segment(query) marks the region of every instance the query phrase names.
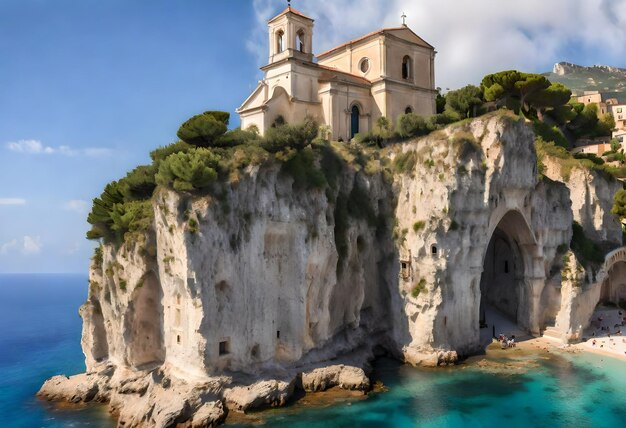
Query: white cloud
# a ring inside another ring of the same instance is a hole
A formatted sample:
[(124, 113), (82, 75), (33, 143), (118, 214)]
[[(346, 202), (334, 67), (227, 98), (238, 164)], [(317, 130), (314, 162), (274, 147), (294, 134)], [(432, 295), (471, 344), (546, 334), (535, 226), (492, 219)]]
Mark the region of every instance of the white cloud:
[(17, 246), (18, 241), (15, 239), (12, 240), (7, 242), (0, 245), (0, 255), (2, 255), (6, 254), (13, 248)]
[[(623, 66), (626, 55), (626, 0), (527, 0), (523, 2), (503, 2), (499, 0), (475, 0), (470, 2), (431, 0), (346, 0), (339, 2), (335, 0), (319, 0), (295, 5), (303, 12), (315, 19), (314, 52), (321, 52), (343, 42), (381, 27), (396, 26), (401, 23), (400, 15), (404, 12), (408, 15), (407, 23), (415, 32), (434, 46), (438, 52), (436, 63), (437, 86), (455, 88), (470, 83), (478, 83), (485, 74), (505, 69), (515, 68), (532, 72), (548, 71), (554, 62), (571, 60), (567, 55), (573, 51), (590, 62), (602, 62), (608, 65)], [(258, 64), (263, 65), (267, 60), (267, 20), (284, 8), (283, 0), (253, 0), (257, 24), (248, 42), (248, 48), (257, 55)]]
[(69, 146), (63, 145), (56, 147), (45, 146), (40, 140), (20, 140), (15, 142), (8, 142), (6, 145), (7, 149), (19, 153), (40, 155), (41, 154), (51, 155), (52, 154), (58, 154), (66, 156), (77, 156), (100, 157), (111, 155), (111, 150), (106, 148), (97, 148), (73, 149)]
[(22, 205), (26, 204), (26, 200), (22, 198), (0, 198), (0, 205)]
[(87, 201), (81, 200), (71, 200), (67, 202), (63, 205), (63, 206), (65, 210), (73, 211), (77, 213), (82, 214), (86, 213), (89, 207), (89, 203)]
[(17, 239), (13, 239), (1, 245), (0, 246), (0, 255), (4, 255), (10, 253), (14, 249), (19, 250), (22, 254), (27, 255), (32, 255), (39, 254), (43, 245), (39, 236), (33, 237), (27, 235), (19, 240)]
[(43, 245), (39, 236), (35, 237), (27, 236), (23, 236), (23, 242), (22, 253), (26, 255), (32, 255), (40, 253), (41, 249)]

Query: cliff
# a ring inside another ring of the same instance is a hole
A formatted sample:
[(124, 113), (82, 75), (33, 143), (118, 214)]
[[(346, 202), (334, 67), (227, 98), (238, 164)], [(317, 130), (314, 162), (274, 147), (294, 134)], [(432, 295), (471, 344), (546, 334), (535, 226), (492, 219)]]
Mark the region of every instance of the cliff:
[(58, 376), (46, 382), (39, 394), (50, 399), (108, 402), (123, 426), (212, 426), (222, 421), (226, 413), (284, 404), (297, 388), (313, 392), (335, 386), (368, 391), (367, 362), (383, 351), (412, 364), (443, 365), (481, 350), (479, 321), (485, 305), (493, 305), (512, 316), (521, 327), (537, 335), (547, 327), (558, 328), (564, 336), (573, 337), (574, 324), (584, 323), (587, 309), (576, 310), (577, 296), (594, 284), (577, 289), (577, 279), (562, 274), (574, 218), (594, 240), (617, 242), (615, 221), (609, 213), (615, 185), (603, 176), (583, 175), (572, 184), (538, 175), (533, 131), (520, 119), (499, 113), (448, 127), (429, 136), (371, 152), (338, 143), (322, 145), (315, 161), (326, 176), (326, 186), (303, 186), (274, 159), (250, 166), (216, 192), (201, 194), (158, 188), (151, 200), (154, 224), (141, 238), (103, 245), (102, 256), (91, 263), (89, 297), (80, 312), (84, 322), (82, 342), (88, 373), (68, 378)]

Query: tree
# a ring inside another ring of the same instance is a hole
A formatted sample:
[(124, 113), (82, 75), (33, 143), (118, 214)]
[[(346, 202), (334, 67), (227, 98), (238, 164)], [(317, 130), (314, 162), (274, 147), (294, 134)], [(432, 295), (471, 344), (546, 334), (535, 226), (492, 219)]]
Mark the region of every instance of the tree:
[(195, 148), (185, 152), (181, 152), (170, 155), (160, 164), (156, 179), (157, 184), (175, 189), (179, 191), (191, 191), (203, 189), (207, 187), (217, 179), (217, 169), (220, 158), (210, 150), (205, 148)]
[(448, 92), (446, 95), (446, 109), (450, 109), (458, 114), (462, 117), (476, 117), (476, 110), (483, 102), (482, 96), (483, 96), (481, 88), (472, 85), (468, 85), (460, 89)]
[(301, 149), (310, 144), (317, 137), (319, 127), (315, 120), (310, 117), (306, 117), (304, 121), (300, 124), (294, 125), (287, 124), (279, 125), (267, 129), (262, 145), (267, 151), (275, 153), (286, 148)]
[(610, 141), (610, 145), (611, 151), (616, 153), (620, 150), (621, 146), (620, 142), (615, 138), (614, 138)]
[(481, 85), (485, 100), (495, 102), (497, 107), (504, 106), (527, 115), (542, 115), (544, 110), (549, 108), (554, 109), (564, 105), (570, 100), (571, 92), (566, 87), (558, 83), (552, 84), (545, 76), (531, 73), (524, 73), (514, 70), (510, 70), (488, 75), (483, 78)]
[(624, 224), (624, 219), (626, 219), (626, 190), (620, 190), (615, 193), (614, 198), (614, 203), (612, 208), (611, 213), (619, 217), (620, 221)]
[(119, 185), (120, 191), (123, 195), (125, 200), (137, 200), (148, 199), (151, 197), (156, 186), (155, 175), (157, 171), (157, 167), (154, 164), (150, 165), (139, 166), (127, 174), (126, 177), (119, 181)]
[(87, 239), (92, 239), (109, 238), (111, 235), (113, 223), (111, 216), (111, 212), (114, 205), (123, 202), (124, 198), (117, 181), (113, 181), (105, 186), (104, 190), (100, 197), (93, 200), (92, 209), (88, 216), (87, 221), (93, 226), (87, 233)]
[(181, 125), (177, 133), (178, 138), (187, 143), (197, 146), (206, 147), (210, 147), (217, 141), (219, 137), (226, 133), (230, 114), (226, 112), (214, 111), (208, 111), (201, 114), (194, 116)]
[(608, 136), (612, 135), (612, 132), (615, 127), (615, 121), (611, 113), (607, 113), (602, 115), (599, 120), (597, 125), (596, 134), (598, 136)]
[(409, 114), (400, 115), (397, 120), (397, 126), (396, 128), (398, 133), (401, 137), (406, 138), (427, 134), (429, 132), (427, 124), (424, 118), (413, 113), (407, 113)]
[(441, 89), (439, 86), (437, 89), (436, 101), (435, 99), (436, 105), (436, 113), (439, 114), (443, 113), (445, 109), (446, 101), (446, 97), (441, 94)]

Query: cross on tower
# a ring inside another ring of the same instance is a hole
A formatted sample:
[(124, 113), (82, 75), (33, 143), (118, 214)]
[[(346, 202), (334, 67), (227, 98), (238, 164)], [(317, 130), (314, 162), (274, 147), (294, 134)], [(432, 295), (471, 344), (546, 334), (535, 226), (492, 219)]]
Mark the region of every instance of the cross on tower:
[(402, 25), (406, 26), (406, 19), (407, 17), (405, 13), (403, 12), (402, 16), (401, 14), (402, 21)]

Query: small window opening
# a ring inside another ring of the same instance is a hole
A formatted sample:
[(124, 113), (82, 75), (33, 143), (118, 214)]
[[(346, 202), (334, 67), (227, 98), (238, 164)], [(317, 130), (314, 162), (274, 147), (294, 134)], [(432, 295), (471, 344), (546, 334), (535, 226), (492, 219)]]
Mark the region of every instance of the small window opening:
[(181, 302), (181, 295), (179, 294), (177, 294), (177, 299), (176, 297), (177, 304), (179, 304), (180, 306)]
[(401, 261), (401, 275), (403, 279), (408, 279), (410, 276), (410, 263), (406, 261)]
[(277, 53), (279, 53), (283, 52), (284, 48), (284, 32), (281, 30), (277, 32), (277, 39), (276, 37), (277, 45)]
[(180, 309), (176, 309), (176, 313), (175, 320), (176, 325), (180, 325), (181, 321), (181, 311)]
[(405, 113), (405, 114), (409, 114), (414, 112), (413, 111), (411, 107), (409, 105), (407, 108), (406, 106)]
[(412, 70), (411, 69), (411, 59), (408, 55), (403, 58), (402, 69), (402, 78), (405, 79), (410, 79)]
[(437, 247), (434, 245), (432, 246), (431, 247), (431, 254), (436, 255), (438, 251)]
[(296, 47), (300, 52), (304, 52), (305, 47), (304, 42), (304, 32), (305, 31), (301, 30), (297, 32), (296, 37)]
[(276, 338), (279, 339), (280, 339), (280, 331), (277, 331), (276, 334)]
[(504, 263), (504, 273), (509, 273), (509, 264), (508, 260), (505, 260)]
[(228, 340), (224, 340), (226, 341), (220, 341), (219, 344), (219, 355), (221, 356), (226, 355), (230, 353), (230, 345)]
[(180, 344), (181, 342), (181, 336), (179, 335), (177, 335), (177, 344)]
[(359, 66), (362, 73), (367, 73), (369, 70), (370, 66), (369, 59), (367, 58), (363, 58), (360, 63), (360, 66)]

